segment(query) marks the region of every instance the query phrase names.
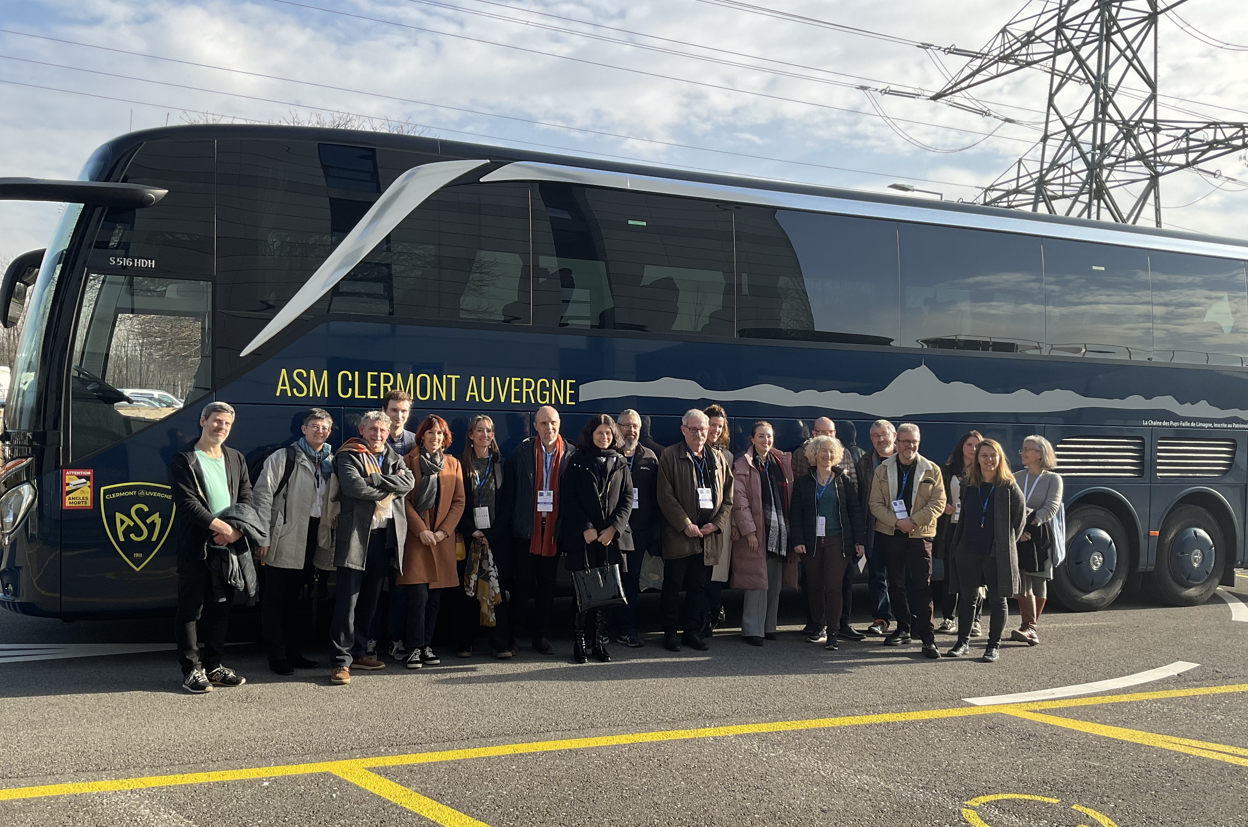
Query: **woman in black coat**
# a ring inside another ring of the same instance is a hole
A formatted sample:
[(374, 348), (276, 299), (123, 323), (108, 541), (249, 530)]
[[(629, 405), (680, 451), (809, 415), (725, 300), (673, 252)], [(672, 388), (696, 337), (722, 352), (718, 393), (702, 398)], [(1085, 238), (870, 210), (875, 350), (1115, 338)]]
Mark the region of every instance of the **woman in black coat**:
[(828, 626), (829, 621), (839, 623), (842, 610), (842, 584), (849, 561), (862, 556), (865, 550), (866, 528), (856, 485), (844, 474), (840, 464), (845, 456), (842, 444), (834, 438), (820, 435), (809, 440), (804, 447), (810, 466), (810, 473), (795, 479), (789, 514), (791, 541), (805, 568), (811, 623), (815, 631), (807, 640), (824, 643), (827, 650), (837, 650), (837, 633)]
[[(632, 510), (633, 488), (628, 462), (620, 453), (622, 442), (618, 429), (610, 416), (600, 414), (591, 417), (579, 436), (577, 450), (561, 478), (560, 489), (563, 534), (559, 542), (569, 570), (576, 571), (610, 565), (625, 565), (625, 552), (633, 550), (629, 518)], [(601, 609), (576, 613), (574, 633), (574, 660), (581, 664), (587, 661), (586, 635), (593, 626), (593, 655), (603, 663), (611, 660), (606, 647), (608, 641), (607, 616)]]

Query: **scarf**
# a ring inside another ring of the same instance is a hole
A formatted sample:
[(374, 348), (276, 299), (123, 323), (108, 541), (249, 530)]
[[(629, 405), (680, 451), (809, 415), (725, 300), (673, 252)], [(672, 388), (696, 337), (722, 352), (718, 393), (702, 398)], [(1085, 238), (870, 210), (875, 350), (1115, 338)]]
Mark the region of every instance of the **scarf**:
[(760, 486), (762, 498), (765, 546), (767, 556), (784, 558), (787, 554), (787, 527), (781, 515), (787, 499), (787, 485), (782, 464), (776, 456), (769, 454), (767, 459), (754, 456), (754, 464), (760, 475)]
[(296, 444), (312, 462), (316, 479), (317, 488), (321, 487), (324, 481), (328, 480), (333, 471), (333, 452), (329, 442), (323, 443), (319, 451), (312, 450), (305, 438), (301, 437)]
[(484, 627), (492, 627), (496, 626), (495, 606), (502, 602), (502, 593), (499, 585), (497, 569), (487, 539), (473, 537), (468, 556), (468, 564), (465, 568), (463, 586), (466, 595), (477, 600), (479, 607), (479, 624)]
[(431, 454), (421, 447), (419, 451), (418, 461), (421, 477), (413, 496), (413, 504), (417, 514), (423, 515), (436, 507), (439, 490), (438, 477), (444, 466), (445, 458), (441, 451)]
[[(381, 468), (378, 456), (372, 453), (371, 449), (358, 437), (351, 437), (341, 446), (340, 450), (360, 455), (366, 474), (381, 474)], [(374, 512), (375, 518), (384, 518), (389, 516), (392, 503), (394, 499), (394, 494), (388, 494), (385, 498), (375, 503)]]
[[(555, 530), (559, 508), (559, 473), (564, 447), (563, 438), (557, 438), (551, 465), (551, 478), (549, 486), (544, 478), (545, 471), (543, 458), (544, 450), (540, 440), (534, 439), (534, 459), (533, 530), (529, 550), (531, 554), (547, 557), (554, 557), (557, 553)], [(553, 510), (545, 515), (547, 519), (542, 521), (543, 514), (537, 511), (537, 492), (548, 487), (553, 493)]]

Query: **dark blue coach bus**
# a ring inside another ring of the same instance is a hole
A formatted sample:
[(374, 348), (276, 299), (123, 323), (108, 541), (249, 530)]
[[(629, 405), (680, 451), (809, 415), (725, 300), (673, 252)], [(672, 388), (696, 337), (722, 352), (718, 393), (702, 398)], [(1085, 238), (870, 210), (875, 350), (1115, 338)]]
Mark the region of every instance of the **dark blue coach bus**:
[(168, 611), (176, 593), (167, 462), (198, 432), (197, 413), (209, 399), (226, 399), (239, 410), (231, 442), (253, 461), (296, 436), (301, 413), (312, 405), (328, 408), (340, 425), (399, 387), (415, 396), (414, 420), (434, 411), (449, 419), (459, 441), (471, 413), (491, 412), (506, 450), (528, 434), (533, 409), (548, 402), (563, 411), (565, 432), (578, 430), (586, 415), (632, 407), (646, 414), (649, 445), (676, 442), (681, 412), (715, 401), (728, 407), (737, 448), (755, 419), (772, 421), (780, 447), (796, 447), (817, 415), (834, 416), (846, 444), (868, 447), (867, 428), (875, 418), (921, 422), (924, 454), (943, 461), (957, 436), (973, 426), (1016, 450), (1025, 434), (1041, 432), (1055, 444), (1066, 483), (1068, 554), (1051, 594), (1071, 610), (1104, 608), (1130, 583), (1176, 605), (1200, 603), (1245, 564), (1248, 401), (1248, 243), (968, 206), (535, 154), (414, 137), (286, 127), (186, 126), (128, 134), (98, 149), (77, 182), (6, 179), (0, 197), (68, 203), (51, 245), (13, 261), (0, 288), (0, 318), (27, 312), (5, 417), (6, 458), (0, 485), (0, 605), (22, 613), (69, 618)]

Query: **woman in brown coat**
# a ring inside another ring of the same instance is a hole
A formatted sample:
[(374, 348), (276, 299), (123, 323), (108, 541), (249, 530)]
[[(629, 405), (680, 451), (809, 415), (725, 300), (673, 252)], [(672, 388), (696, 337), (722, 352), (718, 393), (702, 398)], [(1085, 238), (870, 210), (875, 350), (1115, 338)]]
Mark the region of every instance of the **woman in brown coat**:
[(786, 576), (796, 585), (795, 556), (791, 555), (787, 521), (793, 480), (790, 453), (774, 450), (774, 432), (769, 422), (755, 422), (751, 430), (751, 447), (734, 463), (734, 488), (737, 492), (733, 508), (733, 525), (740, 538), (733, 543), (730, 586), (744, 590), (741, 638), (751, 645), (762, 645), (764, 639), (776, 640), (780, 589)]
[(442, 418), (432, 414), (424, 420), (416, 431), (416, 447), (403, 459), (415, 476), (416, 484), (405, 500), (408, 530), (405, 540), (402, 571), (397, 578), (397, 585), (407, 592), (407, 613), (405, 641), (412, 650), (405, 665), (412, 669), (441, 662), (430, 648), (441, 600), (441, 590), (457, 587), (459, 583), (456, 562), (456, 529), (465, 508), (465, 495), (459, 462), (447, 452), (451, 443), (450, 428)]

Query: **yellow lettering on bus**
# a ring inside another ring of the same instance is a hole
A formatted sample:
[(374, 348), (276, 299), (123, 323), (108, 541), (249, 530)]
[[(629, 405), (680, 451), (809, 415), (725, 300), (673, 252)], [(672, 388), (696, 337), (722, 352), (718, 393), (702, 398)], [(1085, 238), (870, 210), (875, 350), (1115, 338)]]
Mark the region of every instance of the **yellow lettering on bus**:
[(309, 396), (315, 396), (328, 397), (328, 371), (320, 371), (319, 380), (316, 371), (309, 371)]
[(574, 391), (573, 385), (574, 386), (576, 382), (573, 378), (565, 381), (566, 405), (575, 406)]
[(432, 397), (436, 399), (446, 400), (446, 385), (445, 376), (431, 376), (432, 388)]
[(564, 404), (566, 398), (562, 381), (558, 380), (551, 380), (552, 394), (551, 392), (552, 400), (550, 404), (556, 404), (560, 405)]
[(536, 383), (536, 402), (540, 405), (546, 405), (550, 404), (551, 397), (550, 390), (551, 383), (549, 379), (543, 378), (539, 378)]
[(406, 384), (404, 384), (403, 375), (395, 374), (395, 390), (405, 391), (409, 396), (413, 395), (413, 375), (408, 373)]
[(445, 379), (449, 379), (450, 387), (450, 395), (449, 399), (452, 401), (457, 401), (457, 393), (456, 386), (459, 375), (446, 375)]
[(294, 387), (293, 394), (297, 397), (305, 397), (307, 394), (307, 387), (305, 378), (309, 371), (303, 369), (297, 369), (292, 372), (292, 378), (294, 382)]
[(284, 390), (286, 395), (291, 395), (290, 387), (286, 369), (282, 369), (279, 375), (275, 396), (281, 396)]
[(369, 371), (366, 376), (367, 380), (367, 393), (366, 398), (372, 399), (377, 396), (374, 391), (377, 381), (378, 373), (374, 371)]
[(431, 383), (429, 374), (422, 373), (416, 375), (415, 383), (416, 391), (414, 395), (416, 399), (423, 401), (428, 400), (431, 394), (430, 391)]
[(523, 399), (525, 403), (530, 404), (534, 403), (534, 380), (526, 377), (522, 380), (523, 394)]
[(477, 389), (475, 376), (470, 376), (465, 401), (481, 401)]
[(380, 396), (384, 398), (389, 392), (393, 385), (394, 375), (387, 372), (381, 372), (379, 383)]
[(350, 382), (348, 381), (347, 386), (348, 390), (344, 390), (344, 378), (349, 380), (351, 376), (350, 371), (339, 371), (337, 378), (337, 386), (338, 396), (341, 398), (350, 398), (351, 394), (350, 389)]

